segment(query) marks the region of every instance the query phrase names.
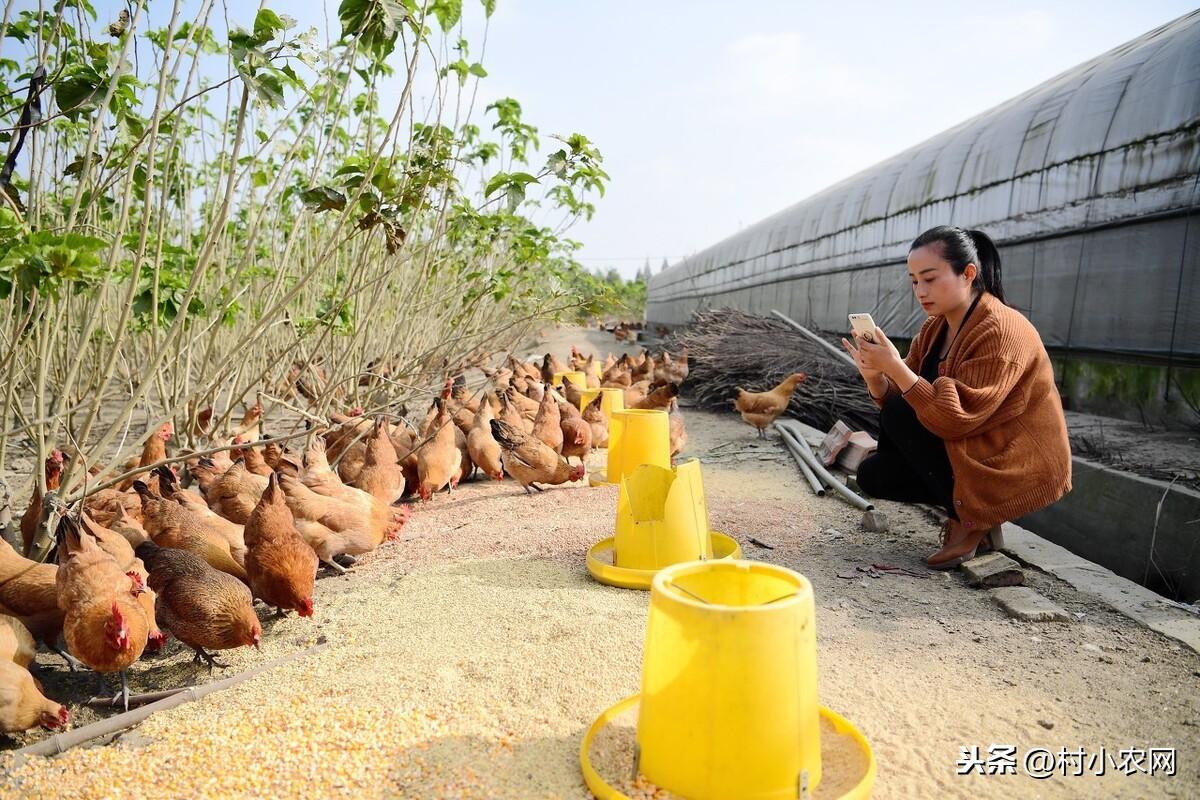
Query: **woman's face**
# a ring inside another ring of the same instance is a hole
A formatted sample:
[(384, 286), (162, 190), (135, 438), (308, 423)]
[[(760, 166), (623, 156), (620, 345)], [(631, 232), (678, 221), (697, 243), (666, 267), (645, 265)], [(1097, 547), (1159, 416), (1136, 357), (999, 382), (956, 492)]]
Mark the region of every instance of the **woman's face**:
[(907, 260), (909, 273), (916, 299), (929, 316), (944, 314), (970, 302), (972, 291), (971, 287), (977, 272), (975, 264), (968, 264), (962, 275), (955, 274), (951, 264), (942, 257), (939, 245), (927, 245), (910, 252)]

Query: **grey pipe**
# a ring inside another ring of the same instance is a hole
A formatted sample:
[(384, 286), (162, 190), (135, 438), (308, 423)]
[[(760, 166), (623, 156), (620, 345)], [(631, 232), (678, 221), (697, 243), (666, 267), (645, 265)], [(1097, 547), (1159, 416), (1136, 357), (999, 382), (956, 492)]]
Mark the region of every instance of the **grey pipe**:
[(808, 464), (798, 452), (798, 447), (792, 442), (788, 433), (780, 426), (776, 424), (776, 428), (780, 433), (783, 440), (786, 446), (796, 462), (805, 478), (817, 496), (822, 497), (826, 494), (824, 487), (817, 478)]
[(797, 444), (799, 455), (804, 459), (820, 479), (850, 503), (861, 510), (866, 511), (873, 510), (875, 506), (852, 491), (841, 482), (832, 476), (811, 450), (806, 442), (784, 426), (780, 428)]
[(203, 697), (208, 694), (231, 687), (272, 668), (317, 652), (328, 646), (323, 643), (294, 654), (276, 659), (268, 663), (232, 677), (195, 687), (189, 687), (170, 696), (137, 709), (110, 717), (65, 733), (55, 734), (43, 740), (15, 751), (16, 756), (28, 756), (32, 755), (47, 756), (57, 755), (95, 738), (114, 733), (139, 723), (155, 712), (172, 708)]
[(809, 338), (826, 349), (832, 354), (857, 371), (858, 367), (854, 360), (846, 353), (809, 330), (789, 318), (778, 311), (773, 309), (771, 313)]

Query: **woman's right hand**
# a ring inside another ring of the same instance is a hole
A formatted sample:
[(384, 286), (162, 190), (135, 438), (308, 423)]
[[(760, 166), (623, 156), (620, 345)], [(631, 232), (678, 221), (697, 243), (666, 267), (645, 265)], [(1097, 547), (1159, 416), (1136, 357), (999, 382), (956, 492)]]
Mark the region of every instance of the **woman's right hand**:
[(883, 374), (881, 370), (871, 369), (864, 364), (860, 351), (855, 347), (846, 339), (842, 337), (841, 341), (844, 347), (854, 360), (860, 373), (864, 379), (869, 382), (880, 378)]

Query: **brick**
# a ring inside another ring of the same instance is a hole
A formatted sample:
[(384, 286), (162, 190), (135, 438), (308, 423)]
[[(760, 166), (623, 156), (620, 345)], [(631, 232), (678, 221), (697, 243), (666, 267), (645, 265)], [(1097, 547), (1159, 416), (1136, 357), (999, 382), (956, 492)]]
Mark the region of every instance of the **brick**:
[(962, 564), (960, 568), (972, 586), (990, 588), (1022, 585), (1024, 581), (1024, 574), (1017, 562), (1003, 554), (993, 552), (972, 559)]
[(889, 531), (889, 526), (886, 516), (880, 510), (870, 510), (864, 512), (861, 524), (864, 529), (871, 532), (883, 533)]
[(1065, 611), (1049, 600), (1028, 587), (1022, 586), (1013, 586), (993, 589), (989, 592), (992, 597), (1010, 616), (1020, 620), (1036, 622), (1070, 621), (1071, 617)]

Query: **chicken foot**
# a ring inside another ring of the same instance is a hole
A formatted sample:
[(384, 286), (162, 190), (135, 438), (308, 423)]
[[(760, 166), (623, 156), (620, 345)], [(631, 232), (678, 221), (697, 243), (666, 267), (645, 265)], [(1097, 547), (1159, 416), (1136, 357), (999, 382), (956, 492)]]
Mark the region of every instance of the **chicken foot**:
[(339, 574), (343, 575), (347, 573), (349, 570), (331, 559), (321, 559), (321, 562), (335, 571)]
[(56, 643), (48, 646), (51, 650), (63, 658), (66, 662), (70, 671), (73, 672), (87, 668), (84, 664), (74, 657), (61, 645)]
[[(129, 709), (129, 700), (130, 696), (126, 671), (122, 669), (119, 673), (121, 686), (120, 691), (111, 698), (110, 705), (115, 706), (119, 700), (123, 706), (123, 710), (127, 712)], [(104, 673), (96, 672), (97, 680), (96, 696), (105, 696), (108, 688)]]
[(535, 483), (531, 483), (525, 487), (526, 494), (533, 494), (530, 491), (530, 486), (534, 489), (539, 492), (543, 492), (544, 488), (539, 486)]
[(228, 664), (217, 661), (215, 657), (200, 647), (192, 647), (195, 651), (195, 655), (193, 659), (193, 664), (199, 664), (202, 658), (208, 665), (210, 674), (214, 667), (227, 668)]

